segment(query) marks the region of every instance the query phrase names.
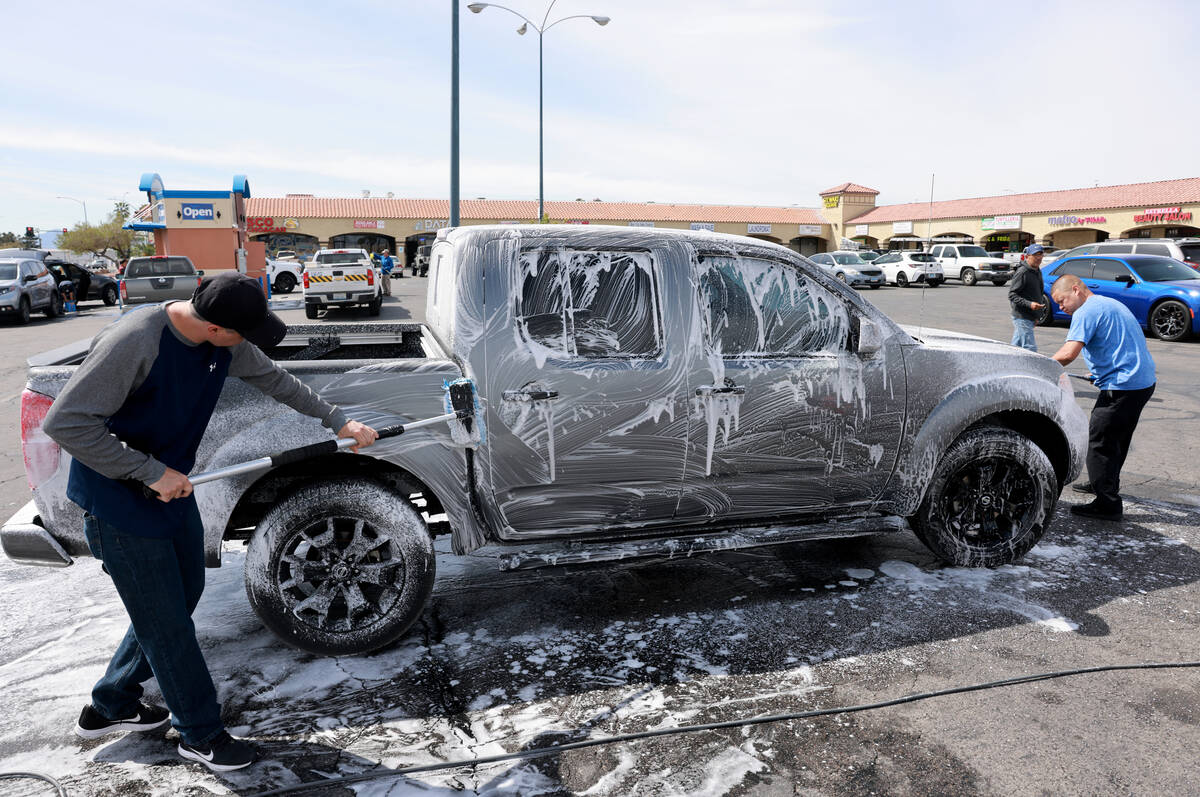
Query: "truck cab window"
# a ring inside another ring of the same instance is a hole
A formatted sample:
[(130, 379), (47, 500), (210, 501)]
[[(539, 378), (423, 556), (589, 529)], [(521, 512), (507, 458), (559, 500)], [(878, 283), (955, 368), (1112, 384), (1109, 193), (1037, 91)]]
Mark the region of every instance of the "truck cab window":
[(547, 347), (563, 357), (605, 358), (618, 357), (651, 357), (660, 354), (662, 337), (655, 296), (652, 259), (649, 253), (543, 249), (521, 253), (522, 291), (517, 313), (522, 330), (528, 339)]
[(841, 301), (788, 264), (756, 258), (705, 254), (699, 261), (699, 285), (702, 320), (707, 346), (725, 356), (792, 357), (819, 351), (835, 351), (844, 348), (848, 337), (848, 315)]

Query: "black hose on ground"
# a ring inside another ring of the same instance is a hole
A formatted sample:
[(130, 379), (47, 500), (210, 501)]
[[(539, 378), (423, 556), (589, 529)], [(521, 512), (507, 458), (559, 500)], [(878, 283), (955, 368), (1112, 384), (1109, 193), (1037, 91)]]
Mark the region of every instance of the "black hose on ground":
[[(1200, 661), (1186, 662), (1158, 662), (1100, 666), (1048, 672), (910, 695), (873, 703), (770, 715), (727, 721), (659, 729), (597, 738), (498, 755), (429, 764), (382, 771), (376, 771), (283, 787), (254, 794), (250, 797), (272, 797), (299, 792), (310, 792), (334, 786), (434, 771), (555, 755), (572, 750), (678, 734), (743, 727), (754, 725), (874, 710), (938, 697), (1080, 675), (1127, 670), (1200, 668)], [(572, 730), (558, 733), (571, 734)]]
[(0, 774), (0, 779), (31, 779), (44, 781), (52, 786), (57, 792), (58, 797), (67, 797), (67, 793), (64, 787), (56, 780), (49, 776), (36, 773), (22, 772), (5, 772)]

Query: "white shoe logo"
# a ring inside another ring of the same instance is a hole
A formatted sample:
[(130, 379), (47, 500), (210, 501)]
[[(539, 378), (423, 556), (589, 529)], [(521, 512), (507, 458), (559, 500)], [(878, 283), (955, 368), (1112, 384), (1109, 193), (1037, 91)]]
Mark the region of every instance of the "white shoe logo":
[(212, 762), (214, 757), (215, 751), (211, 750), (206, 754), (198, 750), (194, 750), (200, 757), (207, 761)]

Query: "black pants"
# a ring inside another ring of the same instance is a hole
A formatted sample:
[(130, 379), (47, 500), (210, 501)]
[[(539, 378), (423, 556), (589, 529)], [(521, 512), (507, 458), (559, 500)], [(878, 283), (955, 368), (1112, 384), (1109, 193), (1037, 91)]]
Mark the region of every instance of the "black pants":
[(1097, 505), (1106, 510), (1120, 510), (1123, 504), (1119, 494), (1120, 473), (1128, 453), (1134, 431), (1144, 407), (1153, 394), (1155, 385), (1137, 390), (1101, 390), (1090, 417), (1089, 430), (1089, 446), (1086, 463), (1089, 480), (1095, 490)]

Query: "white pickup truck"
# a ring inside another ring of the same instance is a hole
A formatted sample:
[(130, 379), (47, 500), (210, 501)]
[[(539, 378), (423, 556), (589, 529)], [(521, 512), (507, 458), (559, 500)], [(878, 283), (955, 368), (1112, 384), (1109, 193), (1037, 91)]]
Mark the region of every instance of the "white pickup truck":
[(271, 283), (273, 292), (286, 294), (291, 292), (301, 283), (304, 264), (292, 252), (290, 257), (286, 256), (281, 252), (276, 258), (270, 258), (266, 261), (268, 277)]
[(997, 286), (1005, 285), (1011, 278), (1014, 270), (1011, 264), (1002, 258), (991, 255), (982, 246), (965, 244), (945, 244), (934, 246), (929, 252), (936, 258), (944, 273), (945, 279), (960, 279), (964, 285), (971, 286), (982, 280), (990, 280)]
[(366, 306), (371, 316), (379, 316), (382, 304), (382, 278), (364, 248), (348, 249), (321, 249), (302, 273), (306, 318), (317, 319), (319, 311), (335, 307)]

